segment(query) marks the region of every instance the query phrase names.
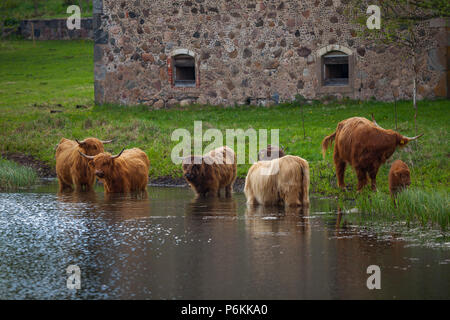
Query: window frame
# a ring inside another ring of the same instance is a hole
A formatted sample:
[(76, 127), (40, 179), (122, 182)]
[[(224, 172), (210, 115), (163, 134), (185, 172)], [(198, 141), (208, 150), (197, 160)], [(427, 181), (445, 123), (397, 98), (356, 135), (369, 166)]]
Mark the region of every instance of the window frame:
[[(330, 45), (319, 50), (317, 54), (317, 71), (316, 75), (318, 79), (319, 88), (318, 89), (318, 93), (325, 94), (334, 94), (338, 93), (345, 94), (350, 94), (354, 93), (355, 64), (355, 56), (351, 50), (345, 47), (338, 45)], [(324, 58), (327, 54), (335, 51), (344, 54), (348, 56), (348, 83), (343, 85), (339, 85), (325, 84), (325, 80), (324, 73), (325, 69)]]
[[(172, 51), (169, 57), (167, 62), (168, 68), (169, 81), (172, 89), (187, 89), (198, 88), (200, 85), (200, 75), (198, 62), (196, 58), (196, 54), (192, 51), (187, 49), (177, 49)], [(193, 59), (194, 69), (194, 79), (191, 83), (185, 84), (176, 83), (176, 73), (177, 69), (176, 62), (176, 56), (189, 56)]]

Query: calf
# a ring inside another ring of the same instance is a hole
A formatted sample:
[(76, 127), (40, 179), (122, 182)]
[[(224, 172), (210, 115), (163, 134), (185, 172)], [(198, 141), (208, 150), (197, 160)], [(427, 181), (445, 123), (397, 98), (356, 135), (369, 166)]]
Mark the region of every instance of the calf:
[(410, 175), (410, 171), (408, 167), (404, 162), (400, 160), (395, 160), (391, 166), (389, 173), (389, 189), (392, 196), (399, 192), (403, 189), (407, 188), (411, 184)]

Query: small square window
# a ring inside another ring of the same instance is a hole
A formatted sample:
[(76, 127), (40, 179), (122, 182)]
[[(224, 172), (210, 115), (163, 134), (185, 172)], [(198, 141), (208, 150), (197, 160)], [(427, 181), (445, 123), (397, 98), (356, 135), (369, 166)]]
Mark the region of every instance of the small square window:
[(174, 86), (179, 87), (191, 87), (196, 85), (196, 79), (195, 60), (192, 56), (186, 55), (178, 55), (173, 57), (174, 65), (174, 74), (173, 76)]
[(323, 86), (349, 86), (349, 58), (347, 54), (339, 52), (330, 52), (322, 57), (323, 71)]

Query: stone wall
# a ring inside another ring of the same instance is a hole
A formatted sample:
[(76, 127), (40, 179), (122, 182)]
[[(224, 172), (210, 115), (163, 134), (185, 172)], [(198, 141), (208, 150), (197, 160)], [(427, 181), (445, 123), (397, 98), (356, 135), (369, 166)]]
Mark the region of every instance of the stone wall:
[(33, 29), (34, 27), (34, 36), (36, 40), (64, 40), (87, 39), (93, 39), (93, 25), (92, 18), (81, 18), (81, 26), (80, 30), (69, 30), (67, 27), (67, 19), (36, 20), (22, 20), (18, 32), (26, 39), (32, 39)]
[[(169, 1), (139, 0), (130, 1), (106, 0), (94, 0), (95, 59), (95, 99), (97, 103), (145, 104), (159, 107), (190, 103), (231, 105), (238, 104), (259, 104), (266, 105), (293, 100), (298, 93), (310, 99), (326, 95), (347, 96), (357, 99), (393, 100), (394, 93), (399, 99), (410, 99), (412, 92), (412, 69), (405, 52), (395, 46), (370, 45), (358, 36), (354, 25), (348, 23), (344, 13), (345, 0), (257, 0), (191, 0)], [(421, 36), (431, 42), (430, 50), (419, 58), (421, 78), (417, 81), (419, 98), (447, 96), (447, 58), (448, 35), (445, 25), (434, 21), (434, 25), (427, 22), (421, 29)], [(322, 55), (337, 50), (348, 55), (350, 74), (347, 86), (324, 86), (322, 79)], [(196, 85), (189, 87), (176, 87), (173, 82), (173, 56), (180, 52), (189, 52), (195, 59)]]

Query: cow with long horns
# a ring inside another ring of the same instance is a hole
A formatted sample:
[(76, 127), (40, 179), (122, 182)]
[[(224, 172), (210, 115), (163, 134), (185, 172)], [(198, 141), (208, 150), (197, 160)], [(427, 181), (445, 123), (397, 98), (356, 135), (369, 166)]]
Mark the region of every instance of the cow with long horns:
[(128, 150), (123, 149), (118, 155), (112, 155), (109, 153), (101, 153), (94, 156), (90, 156), (80, 152), (81, 156), (89, 161), (89, 165), (94, 171), (96, 176), (103, 182), (106, 193), (124, 193), (146, 191), (148, 180), (148, 175), (150, 164), (150, 162), (145, 152), (138, 148), (126, 149)]
[(347, 164), (350, 164), (356, 172), (358, 180), (357, 190), (361, 191), (368, 182), (368, 177), (370, 177), (372, 190), (376, 190), (376, 177), (380, 166), (390, 158), (397, 148), (406, 146), (409, 142), (420, 138), (423, 134), (410, 138), (402, 135), (392, 130), (386, 130), (379, 126), (376, 122), (360, 117), (354, 117), (341, 121), (338, 125), (336, 131), (332, 134), (324, 138), (322, 142), (322, 152), (324, 157), (329, 146), (335, 141), (334, 152), (334, 161), (339, 187), (345, 188), (344, 176)]
[(56, 160), (56, 171), (59, 184), (59, 191), (73, 191), (74, 187), (76, 191), (91, 191), (95, 181), (95, 175), (93, 169), (88, 166), (88, 161), (79, 154), (79, 151), (91, 156), (104, 152), (104, 144), (113, 142), (113, 140), (102, 141), (96, 138), (88, 138), (82, 141), (65, 139), (67, 138), (62, 138), (56, 148), (55, 158)]

